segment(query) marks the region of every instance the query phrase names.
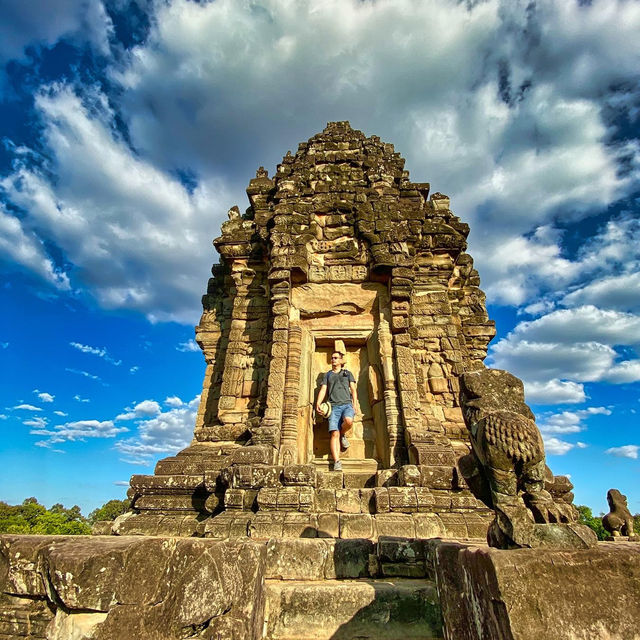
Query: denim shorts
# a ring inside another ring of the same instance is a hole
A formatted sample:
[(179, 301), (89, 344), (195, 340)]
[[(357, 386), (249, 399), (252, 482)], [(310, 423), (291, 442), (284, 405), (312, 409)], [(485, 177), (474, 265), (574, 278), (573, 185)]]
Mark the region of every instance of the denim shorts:
[(353, 418), (355, 415), (355, 411), (352, 404), (340, 404), (338, 405), (332, 405), (331, 414), (328, 421), (329, 425), (329, 432), (335, 431), (339, 431), (342, 422), (345, 417), (349, 417)]

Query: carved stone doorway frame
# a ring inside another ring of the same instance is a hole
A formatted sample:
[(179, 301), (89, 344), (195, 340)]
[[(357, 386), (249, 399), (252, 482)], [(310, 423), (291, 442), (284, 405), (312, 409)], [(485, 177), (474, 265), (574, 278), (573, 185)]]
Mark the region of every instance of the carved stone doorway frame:
[(328, 435), (326, 421), (315, 423), (313, 410), (323, 375), (330, 367), (330, 360), (326, 355), (333, 351), (337, 341), (343, 341), (347, 350), (345, 365), (356, 375), (359, 402), (363, 411), (356, 419), (349, 435), (352, 445), (343, 458), (349, 467), (372, 466), (387, 468), (394, 465), (393, 452), (401, 435), (391, 337), (389, 326), (390, 309), (387, 287), (380, 283), (347, 283), (339, 284), (305, 284), (293, 289), (290, 326), (300, 337), (299, 370), (291, 377), (298, 387), (297, 419), (296, 430), (297, 460), (301, 463), (326, 463), (328, 456)]

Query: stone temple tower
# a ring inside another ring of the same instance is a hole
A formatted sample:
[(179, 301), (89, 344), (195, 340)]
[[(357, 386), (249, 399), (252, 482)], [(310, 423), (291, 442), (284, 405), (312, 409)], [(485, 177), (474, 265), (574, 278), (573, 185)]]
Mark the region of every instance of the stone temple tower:
[[(462, 459), (469, 451), (469, 439), (459, 404), (459, 375), (482, 367), (488, 344), (495, 333), (466, 243), (469, 227), (451, 212), (448, 197), (430, 191), (429, 184), (412, 182), (395, 147), (351, 128), (348, 122), (334, 122), (284, 157), (273, 178), (261, 167), (247, 189), (250, 205), (244, 214), (234, 206), (214, 243), (222, 261), (213, 267), (196, 336), (208, 364), (192, 444), (177, 455), (158, 462), (154, 476), (133, 476), (130, 489), (133, 511), (116, 524), (116, 533), (262, 537), (279, 536), (376, 537), (380, 535), (484, 537), (491, 512), (470, 493)], [(330, 471), (327, 423), (313, 412), (322, 375), (330, 368), (330, 354), (337, 347), (346, 353), (346, 367), (355, 374), (360, 407), (349, 436), (351, 446), (343, 456), (344, 472)]]
[[(93, 530), (98, 536), (0, 536), (0, 638), (186, 639), (271, 640), (360, 638), (509, 639), (638, 638), (640, 545), (631, 541), (597, 542), (595, 532), (579, 522), (568, 477), (554, 476), (545, 464), (543, 444), (521, 382), (508, 372), (486, 368), (482, 362), (494, 331), (466, 243), (468, 227), (451, 212), (447, 196), (429, 193), (429, 184), (412, 182), (393, 147), (337, 121), (284, 157), (272, 179), (261, 167), (247, 189), (250, 205), (244, 214), (234, 206), (214, 243), (222, 259), (213, 267), (196, 336), (208, 363), (192, 442), (186, 449), (157, 463), (154, 475), (131, 477), (132, 511)], [(346, 366), (356, 376), (359, 411), (347, 435), (351, 443), (337, 472), (329, 461), (328, 422), (314, 413), (320, 384), (335, 349), (346, 355)]]

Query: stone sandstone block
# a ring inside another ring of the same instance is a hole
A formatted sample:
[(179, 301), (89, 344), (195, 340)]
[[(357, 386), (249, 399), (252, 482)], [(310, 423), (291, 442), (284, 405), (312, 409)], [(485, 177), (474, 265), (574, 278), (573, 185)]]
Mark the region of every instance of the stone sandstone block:
[(444, 525), (439, 515), (434, 513), (418, 513), (411, 515), (414, 521), (417, 538), (427, 539), (434, 538), (443, 537), (446, 533)]
[(280, 483), (280, 476), (282, 471), (282, 467), (274, 466), (268, 466), (252, 465), (251, 487), (258, 489), (265, 487), (277, 487)]
[(298, 511), (300, 504), (300, 489), (297, 487), (282, 487), (277, 490), (277, 511)]
[(305, 513), (291, 512), (284, 514), (283, 529), (283, 536), (293, 538), (317, 538), (317, 517), (315, 514)]
[(283, 472), (283, 484), (288, 485), (300, 485), (315, 486), (316, 482), (316, 469), (314, 465), (289, 465), (284, 467)]
[(398, 484), (397, 477), (397, 469), (387, 469), (385, 470), (381, 470), (376, 473), (376, 478), (375, 483), (376, 487), (382, 487), (395, 486)]
[(411, 513), (417, 511), (418, 506), (416, 493), (414, 487), (389, 487), (389, 506), (391, 511), (394, 512)]
[(367, 472), (349, 472), (343, 474), (343, 482), (345, 488), (358, 488), (373, 487), (375, 483), (375, 475)]
[(254, 514), (248, 526), (248, 533), (251, 538), (260, 539), (283, 537), (284, 514), (276, 512), (259, 512)]
[(401, 486), (413, 487), (421, 485), (421, 476), (419, 468), (415, 465), (403, 465), (398, 472), (398, 484)]
[(315, 495), (315, 511), (319, 513), (327, 513), (336, 511), (336, 497), (335, 490), (327, 489), (317, 489)]
[(465, 514), (453, 513), (440, 513), (439, 515), (445, 530), (445, 537), (450, 538), (455, 538), (459, 539), (468, 537), (468, 532)]
[(317, 534), (319, 538), (339, 538), (339, 513), (320, 513), (317, 518)]
[(317, 488), (330, 489), (343, 489), (343, 472), (333, 472), (320, 472), (317, 476)]
[(301, 538), (303, 539), (271, 539), (267, 544), (265, 577), (270, 579), (289, 580), (323, 580), (325, 576), (325, 569), (329, 558), (330, 552), (333, 553), (333, 544), (330, 548), (325, 540)]
[(417, 512), (428, 512), (433, 511), (435, 500), (433, 494), (429, 488), (423, 487), (415, 487), (416, 496), (417, 504)]
[[(248, 540), (236, 542), (183, 538), (83, 537), (66, 538), (52, 536), (40, 549), (40, 584), (47, 583), (48, 625), (45, 634), (52, 640), (92, 637), (96, 640), (123, 640), (133, 638), (162, 638), (166, 640), (179, 640), (194, 628), (203, 627), (230, 640), (258, 640), (262, 630), (262, 614), (264, 603), (262, 588), (267, 548)], [(43, 619), (29, 604), (29, 624), (27, 633), (8, 637), (45, 637), (37, 631)], [(28, 555), (19, 551), (22, 544), (19, 536), (8, 542), (13, 549), (6, 557)], [(6, 598), (0, 598), (0, 609), (5, 612)], [(2, 581), (0, 590), (5, 591), (8, 585)], [(27, 550), (33, 547), (33, 541), (27, 541)], [(28, 599), (37, 595), (26, 593)]]
[(454, 481), (454, 467), (446, 465), (419, 465), (420, 482), (420, 486), (436, 489), (443, 489), (448, 490), (452, 489)]
[(375, 513), (375, 506), (374, 489), (370, 488), (364, 488), (359, 490), (360, 494), (360, 507), (362, 513)]
[(277, 487), (264, 487), (258, 491), (257, 502), (259, 510), (264, 511), (274, 511), (277, 509), (278, 489)]
[(375, 518), (377, 531), (378, 536), (395, 536), (411, 538), (415, 537), (415, 525), (411, 515), (399, 513), (387, 513), (385, 514), (376, 514)]
[(362, 514), (340, 513), (340, 538), (346, 539), (353, 538), (372, 538), (375, 536), (374, 519), (370, 514)]
[(241, 489), (230, 489), (225, 492), (224, 499), (225, 508), (228, 510), (242, 510), (244, 503), (244, 498), (245, 490)]
[(374, 498), (375, 512), (379, 514), (389, 512), (390, 508), (389, 499), (389, 492), (388, 488), (384, 487), (378, 487), (374, 489)]
[(640, 598), (626, 594), (637, 594), (637, 586), (640, 582), (640, 545), (599, 543), (595, 549), (567, 551), (552, 551), (548, 549), (529, 549), (501, 550), (452, 542), (433, 541), (429, 543), (434, 568), (437, 572), (440, 599), (444, 613), (445, 637), (475, 640), (486, 638), (511, 638), (515, 640), (563, 640), (588, 639), (633, 639), (638, 637), (637, 621), (640, 617)]
[(440, 490), (433, 490), (432, 494), (434, 499), (433, 509), (438, 512), (450, 511), (451, 507), (451, 493)]
[(361, 512), (360, 493), (358, 489), (338, 489), (335, 491), (336, 501), (336, 509), (338, 512), (355, 514)]

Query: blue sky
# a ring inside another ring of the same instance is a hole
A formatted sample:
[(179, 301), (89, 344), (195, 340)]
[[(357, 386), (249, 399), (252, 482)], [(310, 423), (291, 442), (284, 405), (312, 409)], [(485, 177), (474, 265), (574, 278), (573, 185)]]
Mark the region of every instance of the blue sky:
[(243, 189), (261, 164), (272, 174), (282, 156), (334, 120), (350, 120), (353, 126), (395, 144), (413, 178), (451, 196), (454, 212), (471, 225), (470, 246), (498, 330), (487, 363), (521, 376), (545, 439), (549, 466), (574, 480), (576, 502), (606, 511), (606, 491), (613, 486), (628, 494), (631, 511), (640, 512), (638, 422), (640, 379), (640, 182), (640, 3), (625, 0), (559, 1), (339, 0), (218, 0), (210, 3), (185, 0), (5, 0), (0, 7), (0, 354), (1, 501), (17, 502), (33, 494), (46, 504), (79, 504), (85, 513), (113, 497), (123, 497), (131, 473), (151, 473), (156, 460), (183, 448), (191, 437), (205, 363), (192, 338), (214, 253), (211, 243), (232, 204), (248, 205)]

